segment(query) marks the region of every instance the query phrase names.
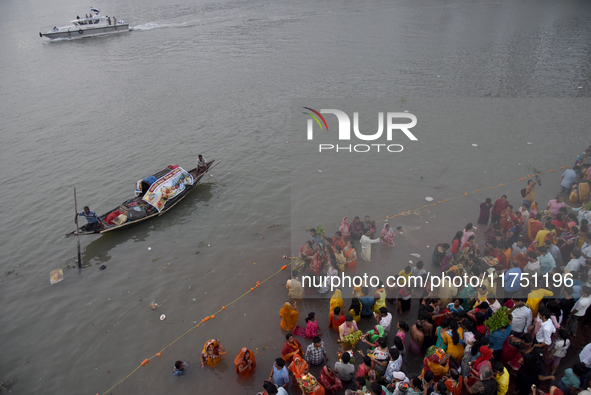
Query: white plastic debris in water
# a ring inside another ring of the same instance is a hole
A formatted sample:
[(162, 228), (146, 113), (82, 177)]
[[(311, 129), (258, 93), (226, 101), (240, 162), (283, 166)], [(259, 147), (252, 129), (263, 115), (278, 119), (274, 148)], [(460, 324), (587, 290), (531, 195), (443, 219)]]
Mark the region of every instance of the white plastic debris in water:
[(62, 281), (63, 279), (63, 270), (61, 269), (56, 269), (50, 273), (50, 284), (52, 285)]
[(427, 245), (426, 248), (429, 248), (429, 245)]
[(160, 317), (161, 322), (162, 321), (165, 320), (166, 317), (163, 313)]
[(208, 248), (210, 245), (211, 244), (208, 244)]
[(429, 201), (433, 201), (433, 197), (428, 197), (430, 196), (426, 197), (425, 196), (425, 200), (431, 202)]
[(412, 264), (414, 262), (412, 260), (408, 260), (410, 261), (408, 262)]
[(473, 147), (477, 147), (479, 145), (475, 144), (472, 144)]
[(151, 247), (148, 247), (148, 250), (151, 250)]
[(528, 143), (528, 145), (533, 143), (529, 142), (526, 142), (527, 145)]
[(318, 170), (318, 172), (322, 172), (322, 170)]
[(420, 259), (420, 254), (416, 253), (411, 253), (410, 255), (412, 256)]

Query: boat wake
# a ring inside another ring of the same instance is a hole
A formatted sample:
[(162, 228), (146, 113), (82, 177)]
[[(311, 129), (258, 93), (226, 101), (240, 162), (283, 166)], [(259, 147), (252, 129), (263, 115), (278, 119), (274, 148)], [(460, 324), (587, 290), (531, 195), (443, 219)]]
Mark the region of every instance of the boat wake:
[(161, 28), (182, 28), (195, 26), (200, 25), (200, 19), (195, 21), (177, 22), (172, 22), (168, 23), (164, 22), (151, 22), (136, 26), (133, 27), (133, 30), (149, 30)]

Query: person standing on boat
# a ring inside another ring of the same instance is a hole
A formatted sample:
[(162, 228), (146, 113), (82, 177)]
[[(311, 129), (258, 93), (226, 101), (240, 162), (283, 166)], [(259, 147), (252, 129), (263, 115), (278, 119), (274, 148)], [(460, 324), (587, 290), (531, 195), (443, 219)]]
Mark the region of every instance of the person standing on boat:
[(197, 174), (199, 174), (207, 170), (208, 164), (206, 160), (202, 155), (198, 155), (197, 166)]
[(87, 223), (84, 227), (84, 230), (88, 232), (90, 231), (97, 232), (99, 229), (99, 225), (98, 218), (97, 214), (93, 211), (90, 211), (89, 207), (85, 205), (84, 210), (84, 211), (77, 213), (76, 217), (75, 218), (75, 222), (77, 216), (83, 216), (87, 219)]

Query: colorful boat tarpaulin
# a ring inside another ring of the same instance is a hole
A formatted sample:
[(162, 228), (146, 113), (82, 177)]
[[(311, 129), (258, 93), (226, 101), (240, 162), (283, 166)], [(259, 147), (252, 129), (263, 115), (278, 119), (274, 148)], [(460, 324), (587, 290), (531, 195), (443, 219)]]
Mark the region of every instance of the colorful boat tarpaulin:
[(160, 212), (164, 207), (167, 201), (173, 198), (183, 192), (187, 185), (193, 185), (194, 180), (192, 176), (182, 168), (178, 167), (170, 172), (153, 183), (142, 199), (155, 207)]

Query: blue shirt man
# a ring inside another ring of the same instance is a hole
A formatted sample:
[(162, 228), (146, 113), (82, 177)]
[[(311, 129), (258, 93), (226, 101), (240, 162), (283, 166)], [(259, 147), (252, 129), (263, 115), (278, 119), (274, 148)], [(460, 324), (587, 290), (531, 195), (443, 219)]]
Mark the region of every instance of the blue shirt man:
[(508, 337), (511, 333), (512, 329), (512, 325), (509, 324), (506, 328), (497, 329), (486, 336), (490, 339), (490, 346), (494, 351), (498, 351), (503, 349), (503, 344)]
[(569, 191), (576, 177), (576, 173), (575, 170), (571, 169), (566, 169), (564, 173), (562, 175), (562, 179), (561, 186), (565, 189)]
[(522, 271), (518, 266), (518, 262), (512, 261), (511, 263), (512, 267), (505, 273), (504, 278), (504, 288), (507, 293), (513, 293), (517, 292), (520, 288), (521, 277)]
[(363, 317), (371, 317), (373, 314), (373, 307), (375, 304), (375, 300), (373, 296), (367, 296), (369, 291), (367, 287), (363, 287), (362, 292), (363, 296), (358, 298), (362, 305), (361, 313), (359, 314)]
[(87, 219), (87, 224), (83, 227), (85, 231), (94, 231), (94, 232), (98, 231), (99, 227), (98, 217), (96, 213), (94, 211), (90, 211), (89, 207), (85, 206), (83, 211), (76, 214), (75, 220), (76, 220), (78, 216), (83, 216)]
[(544, 246), (540, 246), (539, 250), (542, 254), (540, 258), (540, 271), (541, 275), (543, 275), (552, 271), (552, 269), (556, 267), (556, 265), (554, 257), (547, 250)]
[(281, 358), (276, 358), (270, 377), (277, 386), (281, 387), (285, 387), (289, 382), (289, 374), (287, 368), (285, 368), (285, 361)]
[(323, 246), (323, 248), (324, 248), (326, 240), (323, 240), (321, 236), (322, 235), (317, 234), (316, 229), (312, 228), (311, 230), (310, 228), (310, 233), (312, 241), (314, 241), (314, 249), (317, 244), (319, 244)]

